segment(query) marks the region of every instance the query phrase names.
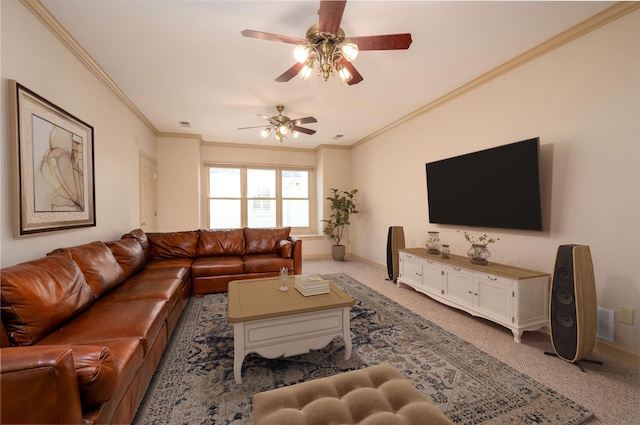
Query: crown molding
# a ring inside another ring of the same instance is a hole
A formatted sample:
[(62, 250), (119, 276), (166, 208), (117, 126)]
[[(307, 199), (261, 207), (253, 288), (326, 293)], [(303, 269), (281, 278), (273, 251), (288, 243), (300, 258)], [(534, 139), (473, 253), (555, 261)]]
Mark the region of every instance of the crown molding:
[(495, 79), (508, 73), (521, 66), (589, 33), (615, 20), (640, 8), (640, 2), (630, 2), (622, 1), (612, 6), (523, 53), (439, 98), (431, 102), (410, 114), (384, 127), (349, 146), (351, 148), (355, 148), (396, 127), (418, 116), (428, 112), (473, 90)]
[(66, 47), (85, 66), (139, 119), (157, 136), (158, 130), (113, 81), (95, 61), (48, 10), (44, 6), (39, 0), (20, 0), (23, 5)]

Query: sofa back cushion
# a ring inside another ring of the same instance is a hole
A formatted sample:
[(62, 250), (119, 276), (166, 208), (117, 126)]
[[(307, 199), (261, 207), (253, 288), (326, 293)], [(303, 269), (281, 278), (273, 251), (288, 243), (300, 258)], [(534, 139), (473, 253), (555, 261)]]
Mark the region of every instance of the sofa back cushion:
[(217, 230), (199, 230), (199, 239), (197, 249), (197, 253), (198, 257), (211, 256), (218, 256), (225, 255), (240, 256), (244, 254), (245, 250), (245, 246), (244, 233), (242, 229), (221, 229)]
[(152, 259), (176, 258), (185, 257), (195, 258), (197, 255), (198, 231), (181, 231), (179, 232), (153, 233), (146, 233), (150, 243)]
[(117, 241), (105, 242), (113, 254), (116, 260), (123, 270), (125, 274), (125, 279), (127, 279), (144, 268), (146, 263), (146, 257), (141, 245), (135, 238), (125, 238)]
[(1, 319), (0, 322), (0, 348), (7, 347), (11, 346), (10, 345), (6, 329)]
[(0, 286), (1, 302), (0, 309), (3, 323), (13, 345), (32, 345), (90, 306), (93, 301), (92, 291), (77, 263), (71, 259), (69, 253), (48, 256), (2, 269)]
[(291, 228), (289, 227), (282, 228), (244, 228), (245, 246), (245, 254), (253, 254), (276, 253), (278, 248), (279, 241), (288, 239)]
[(61, 248), (54, 251), (50, 254), (65, 252), (69, 252), (72, 258), (78, 265), (85, 277), (87, 282), (91, 288), (96, 299), (120, 284), (125, 280), (126, 276), (124, 270), (120, 266), (108, 246), (104, 242), (97, 241), (69, 248)]
[(150, 243), (148, 239), (147, 234), (141, 229), (135, 229), (121, 236), (122, 239), (129, 239), (129, 238), (137, 240), (141, 246), (145, 255), (145, 263), (151, 260), (152, 257)]

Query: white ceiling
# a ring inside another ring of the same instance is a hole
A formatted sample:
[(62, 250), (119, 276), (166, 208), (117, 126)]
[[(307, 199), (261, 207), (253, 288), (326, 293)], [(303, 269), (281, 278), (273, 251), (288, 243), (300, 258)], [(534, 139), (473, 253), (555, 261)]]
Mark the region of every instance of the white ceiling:
[[(307, 28), (318, 21), (319, 1), (111, 0), (41, 0), (44, 5), (160, 132), (197, 134), (208, 142), (241, 143), (277, 146), (273, 139), (260, 138), (259, 129), (237, 130), (238, 127), (257, 126), (267, 122), (255, 114), (277, 115), (276, 104), (286, 105), (285, 114), (293, 119), (313, 115), (319, 122), (303, 126), (317, 130), (316, 134), (284, 139), (285, 146), (311, 149), (322, 144), (351, 145), (610, 6), (612, 2), (539, 1), (527, 2), (493, 1), (373, 1), (351, 0), (347, 3), (341, 25), (348, 37), (411, 32), (413, 43), (407, 51), (363, 51), (353, 63), (365, 80), (355, 86), (341, 85), (337, 77), (326, 81), (314, 74), (308, 83), (296, 77), (285, 84), (273, 80), (294, 64), (293, 45), (244, 37), (239, 32), (248, 29), (304, 38)], [(183, 128), (179, 121), (189, 121), (191, 128)], [(333, 139), (336, 134), (345, 135), (340, 140)]]

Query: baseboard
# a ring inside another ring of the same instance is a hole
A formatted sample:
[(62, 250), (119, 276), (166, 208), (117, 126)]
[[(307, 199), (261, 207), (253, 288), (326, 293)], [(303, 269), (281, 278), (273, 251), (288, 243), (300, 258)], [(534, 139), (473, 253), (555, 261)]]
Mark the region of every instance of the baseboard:
[(629, 351), (614, 344), (604, 341), (600, 340), (596, 340), (595, 346), (594, 350), (600, 353), (608, 356), (627, 364), (640, 369), (640, 354)]
[[(594, 351), (607, 356), (631, 366), (638, 368), (640, 368), (640, 354), (629, 351), (614, 344), (596, 338), (594, 349)], [(548, 328), (541, 328), (539, 331), (549, 335)]]
[(386, 274), (386, 264), (382, 264), (363, 257), (358, 256), (358, 255), (351, 254), (347, 256), (356, 259), (371, 266), (384, 270)]

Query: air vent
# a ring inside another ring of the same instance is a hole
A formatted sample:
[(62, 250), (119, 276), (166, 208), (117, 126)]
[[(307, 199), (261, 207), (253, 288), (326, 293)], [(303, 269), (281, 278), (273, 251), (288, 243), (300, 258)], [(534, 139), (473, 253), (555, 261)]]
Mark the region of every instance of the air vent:
[(336, 140), (341, 138), (345, 135), (339, 134), (336, 135), (331, 139)]
[(615, 311), (598, 307), (597, 310), (597, 337), (610, 342), (614, 342), (614, 312)]
[(191, 128), (191, 124), (187, 121), (179, 121), (180, 126), (187, 128)]

